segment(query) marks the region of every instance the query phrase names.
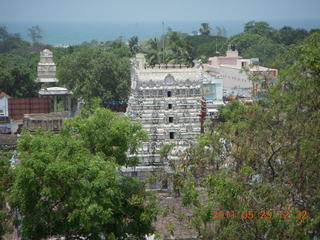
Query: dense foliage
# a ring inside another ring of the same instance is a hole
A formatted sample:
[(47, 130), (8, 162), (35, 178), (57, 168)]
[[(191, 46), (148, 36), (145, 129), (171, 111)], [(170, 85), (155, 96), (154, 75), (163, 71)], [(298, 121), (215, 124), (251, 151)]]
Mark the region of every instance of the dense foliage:
[(129, 94), (130, 82), (130, 66), (129, 57), (131, 53), (129, 48), (123, 46), (111, 49), (107, 49), (100, 47), (93, 47), (81, 46), (70, 54), (63, 56), (57, 63), (57, 75), (60, 82), (73, 91), (75, 97), (82, 98), (87, 101), (94, 97), (100, 97), (103, 101), (114, 100), (126, 100)]
[(37, 96), (37, 86), (35, 80), (36, 77), (34, 69), (36, 65), (32, 60), (18, 55), (10, 54), (0, 54), (0, 92), (4, 92), (8, 94), (13, 97), (32, 97)]
[(259, 22), (251, 21), (245, 24), (243, 32), (227, 38), (225, 29), (220, 27), (215, 31), (212, 30), (208, 23), (202, 23), (199, 31), (195, 31), (193, 35), (170, 31), (159, 39), (150, 39), (142, 48), (142, 52), (147, 53), (147, 59), (151, 65), (162, 63), (174, 63), (178, 62), (184, 64), (191, 65), (193, 59), (200, 59), (205, 63), (209, 57), (216, 56), (223, 56), (228, 46), (233, 44), (239, 51), (241, 56), (247, 58), (259, 58), (262, 64), (266, 66), (274, 66), (275, 59), (288, 50), (291, 45), (299, 42), (316, 30), (312, 30), (308, 31), (303, 29), (296, 29), (286, 26), (278, 30), (274, 28), (265, 22)]
[[(314, 239), (320, 236), (320, 219), (319, 215), (320, 207), (320, 188), (318, 182), (320, 178), (320, 173), (317, 167), (320, 163), (319, 141), (320, 137), (320, 84), (319, 80), (320, 70), (320, 34), (316, 32), (281, 58), (285, 62), (291, 59), (292, 55), (296, 56), (292, 64), (282, 71), (279, 83), (269, 90), (267, 99), (252, 106), (248, 106), (235, 102), (221, 109), (224, 122), (215, 123), (211, 130), (201, 136), (197, 145), (189, 150), (176, 169), (177, 174), (185, 181), (180, 190), (185, 204), (194, 206), (194, 214), (189, 222), (198, 230), (200, 239)], [(219, 215), (214, 210), (223, 212)], [(229, 215), (225, 215), (228, 209)], [(202, 190), (196, 187), (201, 186)], [(234, 211), (234, 215), (229, 212)]]
[(184, 64), (191, 67), (194, 59), (200, 59), (205, 63), (210, 56), (223, 56), (229, 45), (234, 45), (239, 51), (241, 56), (247, 58), (259, 58), (262, 65), (278, 68), (279, 64), (276, 60), (279, 56), (288, 51), (293, 45), (298, 43), (318, 29), (308, 31), (303, 29), (296, 29), (286, 26), (279, 30), (274, 28), (265, 22), (251, 21), (245, 24), (243, 33), (226, 38), (226, 30), (222, 27), (211, 28), (208, 23), (202, 23), (198, 31), (194, 31), (193, 35), (177, 32), (169, 28), (167, 33), (158, 38), (139, 41), (138, 37), (134, 36), (128, 40), (128, 45), (120, 38), (113, 41), (101, 42), (94, 40), (64, 49), (55, 48), (41, 43), (41, 28), (34, 26), (28, 29), (32, 44), (22, 40), (18, 34), (8, 33), (5, 27), (0, 27), (0, 91), (4, 91), (15, 97), (22, 97), (35, 96), (37, 89), (34, 83), (36, 75), (36, 67), (39, 60), (39, 51), (48, 48), (52, 50), (57, 67), (60, 84), (64, 85), (74, 92), (75, 96), (87, 100), (96, 96), (101, 97), (103, 101), (122, 100), (127, 100), (130, 89), (130, 73), (129, 58), (138, 52), (146, 53), (147, 62), (151, 65), (162, 63), (171, 64)]
[[(150, 64), (173, 63), (191, 65), (193, 59), (201, 58), (205, 62), (209, 56), (223, 55), (229, 44), (235, 45), (242, 56), (248, 58), (259, 57), (263, 65), (283, 69), (279, 83), (269, 90), (267, 99), (250, 107), (236, 102), (222, 109), (222, 123), (215, 124), (212, 129), (201, 137), (196, 146), (188, 150), (181, 162), (170, 163), (175, 172), (172, 176), (175, 194), (182, 195), (185, 204), (193, 205), (194, 213), (189, 222), (195, 227), (201, 239), (311, 239), (320, 235), (319, 202), (319, 148), (319, 108), (320, 42), (318, 30), (294, 29), (286, 26), (279, 30), (273, 28), (268, 23), (251, 21), (245, 24), (244, 32), (227, 38), (222, 28), (214, 33), (208, 24), (203, 23), (198, 31), (192, 35), (170, 31), (159, 39), (151, 39), (142, 44), (137, 37), (131, 38), (127, 47), (121, 39), (108, 42), (93, 41), (64, 49), (53, 49), (38, 42), (40, 31), (36, 30), (33, 44), (24, 41), (16, 34), (9, 34), (4, 27), (0, 27), (0, 90), (14, 97), (36, 96), (37, 87), (34, 82), (40, 49), (49, 48), (53, 50), (58, 69), (58, 79), (74, 92), (75, 96), (88, 100), (97, 95), (105, 101), (127, 99), (130, 85), (129, 58), (139, 51), (145, 53)], [(10, 192), (12, 205), (25, 217), (21, 219), (23, 237), (38, 239), (55, 235), (74, 236), (86, 236), (92, 239), (98, 239), (101, 233), (109, 239), (132, 237), (140, 239), (153, 231), (151, 223), (155, 215), (155, 210), (141, 184), (134, 180), (119, 175), (119, 168), (124, 165), (135, 166), (137, 158), (127, 158), (125, 151), (134, 152), (140, 141), (145, 137), (139, 126), (106, 110), (98, 109), (93, 112), (88, 111), (66, 123), (66, 129), (56, 135), (40, 131), (32, 135), (24, 133), (19, 144), (19, 159), (23, 161), (14, 172), (14, 180), (9, 173), (8, 156), (0, 160), (0, 203), (3, 208)], [(265, 209), (298, 211), (307, 211), (307, 219), (284, 219), (277, 215), (270, 219), (210, 219), (213, 209), (241, 211)], [(5, 212), (0, 210), (0, 237), (4, 230)], [(162, 154), (165, 159), (172, 147), (168, 147)], [(200, 185), (203, 190), (196, 189)]]
[(1, 205), (0, 212), (0, 239), (2, 239), (2, 236), (7, 232), (9, 224), (8, 223), (8, 213), (3, 209), (5, 205), (6, 197), (6, 193), (10, 188), (12, 181), (11, 175), (9, 169), (9, 163), (8, 159), (10, 159), (12, 154), (12, 151), (8, 149), (4, 148), (0, 148), (0, 207)]
[(58, 134), (42, 131), (31, 134), (24, 132), (18, 144), (19, 158), (21, 162), (14, 171), (14, 184), (11, 190), (11, 205), (18, 210), (23, 217), (19, 223), (22, 227), (22, 237), (30, 239), (40, 239), (60, 235), (69, 238), (82, 236), (91, 239), (99, 239), (103, 236), (107, 239), (125, 239), (131, 237), (143, 239), (146, 234), (152, 233), (153, 229), (151, 224), (155, 216), (155, 208), (140, 182), (136, 179), (124, 177), (119, 174), (120, 167), (128, 163), (124, 153), (130, 150), (134, 152), (138, 142), (146, 136), (142, 131), (140, 125), (107, 110), (98, 108), (91, 113), (87, 113), (66, 122), (66, 127)]

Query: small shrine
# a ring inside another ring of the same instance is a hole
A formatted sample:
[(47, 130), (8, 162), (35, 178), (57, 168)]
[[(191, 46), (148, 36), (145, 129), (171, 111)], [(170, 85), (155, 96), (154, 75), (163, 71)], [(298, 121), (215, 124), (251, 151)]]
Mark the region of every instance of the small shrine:
[[(50, 97), (53, 102), (53, 107), (52, 112), (62, 111), (66, 111), (71, 112), (72, 108), (71, 102), (71, 98), (73, 93), (66, 88), (54, 86), (59, 81), (56, 77), (56, 66), (53, 60), (53, 54), (49, 49), (44, 49), (40, 54), (40, 60), (38, 64), (37, 71), (38, 75), (36, 81), (41, 84), (41, 88), (38, 93), (40, 97)], [(53, 84), (53, 87), (48, 87), (48, 84)]]

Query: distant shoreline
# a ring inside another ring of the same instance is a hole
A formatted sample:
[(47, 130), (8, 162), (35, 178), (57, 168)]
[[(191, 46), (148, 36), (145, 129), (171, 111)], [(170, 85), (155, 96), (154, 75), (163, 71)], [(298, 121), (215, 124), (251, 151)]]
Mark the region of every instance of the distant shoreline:
[[(74, 45), (93, 40), (102, 41), (108, 41), (118, 39), (120, 36), (125, 42), (131, 37), (136, 35), (141, 40), (158, 37), (162, 35), (163, 32), (162, 21), (120, 21), (98, 22), (39, 22), (12, 22), (0, 22), (0, 25), (6, 26), (8, 31), (14, 33), (19, 33), (23, 39), (28, 40), (27, 33), (27, 29), (35, 25), (39, 25), (42, 30), (43, 39), (42, 42), (54, 45)], [(212, 21), (164, 21), (164, 31), (166, 32), (169, 27), (174, 31), (184, 32), (192, 35), (192, 31), (198, 30), (202, 22), (208, 22), (214, 31), (216, 26), (223, 27), (227, 30), (227, 36), (231, 36), (238, 33), (242, 32), (244, 24), (250, 20), (219, 20), (215, 21), (211, 20)], [(266, 21), (272, 26), (278, 29), (286, 25), (295, 28), (303, 28), (307, 30), (315, 28), (320, 28), (320, 19), (309, 19), (299, 20), (290, 19), (262, 20), (258, 19), (254, 21)]]

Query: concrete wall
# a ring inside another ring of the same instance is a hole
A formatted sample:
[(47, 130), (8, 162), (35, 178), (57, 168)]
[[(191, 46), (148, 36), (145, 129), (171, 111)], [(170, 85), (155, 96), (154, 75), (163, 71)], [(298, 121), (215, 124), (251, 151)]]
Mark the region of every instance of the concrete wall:
[(241, 70), (237, 68), (225, 67), (222, 66), (218, 67), (213, 67), (209, 66), (208, 69), (210, 71), (216, 72), (220, 74), (223, 79), (223, 88), (252, 88), (252, 82), (249, 78), (246, 72), (241, 72)]

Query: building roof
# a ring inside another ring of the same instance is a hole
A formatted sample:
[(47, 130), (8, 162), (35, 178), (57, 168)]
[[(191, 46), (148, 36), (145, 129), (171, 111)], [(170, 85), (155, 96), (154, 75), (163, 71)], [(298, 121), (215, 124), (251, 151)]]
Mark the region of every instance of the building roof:
[(138, 70), (138, 77), (139, 81), (147, 81), (152, 80), (156, 82), (158, 81), (162, 81), (164, 80), (166, 76), (170, 74), (176, 81), (185, 81), (186, 79), (193, 80), (197, 80), (200, 78), (200, 74), (198, 70), (194, 68), (183, 68), (179, 69), (148, 69)]
[(36, 82), (45, 83), (55, 83), (59, 81), (57, 78), (38, 78), (37, 77)]
[(10, 98), (10, 96), (4, 92), (0, 92), (0, 97), (6, 97)]
[(69, 95), (74, 94), (66, 88), (60, 87), (50, 87), (48, 88), (42, 88), (39, 92), (40, 95), (46, 96), (63, 95)]

